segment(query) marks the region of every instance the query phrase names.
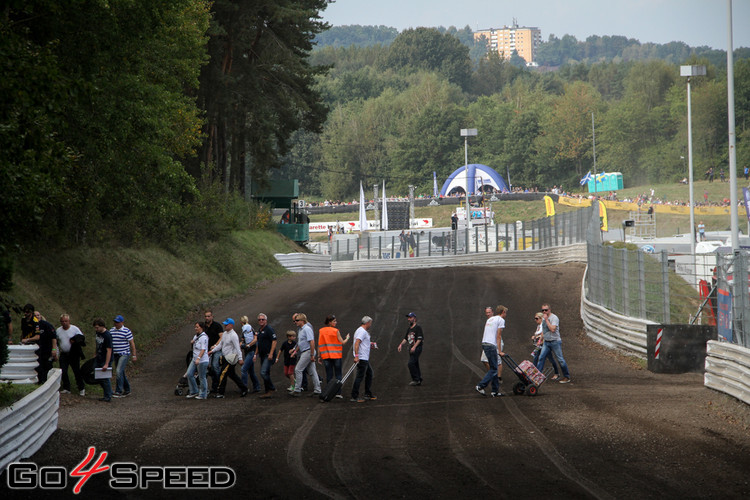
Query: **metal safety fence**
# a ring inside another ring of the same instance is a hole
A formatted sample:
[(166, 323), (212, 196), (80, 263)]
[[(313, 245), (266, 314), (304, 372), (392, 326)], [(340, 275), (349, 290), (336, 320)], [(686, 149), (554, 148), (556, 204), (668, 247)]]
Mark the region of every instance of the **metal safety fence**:
[[(592, 219), (588, 229), (587, 255), (588, 269), (584, 286), (585, 298), (589, 301), (621, 315), (664, 324), (700, 324), (717, 326), (720, 338), (750, 348), (750, 255), (745, 251), (727, 254), (716, 251), (693, 255), (685, 252), (664, 250), (651, 252), (621, 243), (602, 242), (598, 209), (591, 214)], [(746, 276), (747, 281), (734, 281), (734, 275)]]
[(711, 321), (701, 297), (701, 289), (707, 295), (708, 291), (701, 287), (707, 283), (703, 266), (698, 273), (696, 265), (687, 265), (683, 256), (671, 254), (665, 250), (648, 253), (629, 244), (602, 242), (598, 204), (589, 226), (587, 251), (588, 265), (585, 287), (586, 299), (621, 315), (665, 324), (699, 322), (708, 325)]
[(585, 208), (580, 210), (569, 212), (530, 221), (489, 225), (484, 224), (454, 229), (442, 228), (366, 232), (362, 234), (335, 234), (328, 244), (327, 249), (332, 261), (387, 259), (398, 259), (511, 251), (536, 250), (585, 242), (590, 208)]

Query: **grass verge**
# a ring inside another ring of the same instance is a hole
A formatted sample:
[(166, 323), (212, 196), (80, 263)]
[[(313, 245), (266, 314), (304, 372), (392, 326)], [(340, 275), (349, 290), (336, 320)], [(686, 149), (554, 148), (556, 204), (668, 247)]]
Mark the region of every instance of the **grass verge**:
[[(90, 323), (99, 316), (109, 325), (116, 314), (123, 314), (125, 323), (134, 333), (138, 350), (143, 353), (151, 346), (159, 342), (168, 328), (183, 321), (193, 313), (216, 302), (241, 293), (262, 282), (287, 273), (272, 255), (299, 250), (298, 246), (274, 232), (264, 231), (239, 231), (216, 237), (212, 240), (174, 246), (167, 249), (154, 246), (142, 248), (97, 248), (83, 247), (21, 256), (16, 263), (13, 294), (21, 303), (30, 302), (56, 327), (61, 313), (68, 313), (87, 338), (87, 357), (93, 353), (94, 333)], [(20, 318), (14, 317), (14, 325), (20, 331)], [(14, 340), (18, 341), (18, 333), (14, 333)]]

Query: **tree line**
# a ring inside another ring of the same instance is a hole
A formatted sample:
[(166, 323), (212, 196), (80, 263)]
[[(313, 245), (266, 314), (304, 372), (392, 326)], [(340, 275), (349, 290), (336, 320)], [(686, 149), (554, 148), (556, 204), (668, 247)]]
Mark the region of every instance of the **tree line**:
[[(426, 194), (432, 193), (432, 171), (442, 180), (464, 163), (464, 143), (458, 132), (462, 128), (478, 128), (479, 136), (469, 140), (469, 163), (486, 163), (518, 185), (548, 187), (560, 184), (571, 190), (593, 165), (595, 130), (597, 170), (622, 172), (627, 185), (676, 181), (687, 175), (687, 137), (686, 80), (679, 76), (679, 64), (706, 64), (707, 76), (692, 79), (693, 150), (697, 175), (710, 168), (727, 169), (726, 72), (706, 58), (691, 53), (682, 59), (609, 60), (565, 63), (555, 71), (518, 67), (491, 54), (473, 63), (468, 46), (446, 30), (418, 28), (403, 31), (388, 45), (320, 47), (312, 52), (311, 63), (331, 66), (327, 76), (317, 79), (317, 88), (331, 112), (320, 134), (295, 133), (292, 150), (275, 176), (300, 178), (302, 191), (308, 196), (341, 199), (356, 197), (360, 179), (370, 186), (385, 178), (393, 192), (405, 193), (409, 184)], [(750, 159), (750, 105), (750, 58), (735, 60), (735, 89), (738, 161), (740, 170)]]
[(329, 27), (319, 17), (328, 0), (263, 0), (239, 3), (228, 0), (173, 0), (165, 3), (146, 0), (117, 0), (86, 2), (75, 0), (28, 0), (5, 2), (0, 14), (0, 210), (4, 222), (0, 237), (0, 293), (10, 289), (13, 257), (20, 252), (45, 252), (76, 245), (136, 245), (150, 241), (165, 245), (184, 240), (201, 240), (233, 228), (267, 227), (269, 217), (266, 209), (246, 201), (251, 182), (262, 184), (288, 151), (290, 138), (297, 130), (320, 133), (328, 111), (315, 85), (327, 68), (313, 66), (308, 59), (314, 36)]

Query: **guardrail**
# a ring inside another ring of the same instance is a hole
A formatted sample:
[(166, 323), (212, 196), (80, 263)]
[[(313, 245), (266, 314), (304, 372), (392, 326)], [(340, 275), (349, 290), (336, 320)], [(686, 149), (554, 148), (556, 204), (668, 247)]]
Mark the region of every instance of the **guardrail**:
[(707, 354), (705, 362), (704, 386), (726, 393), (750, 405), (750, 349), (730, 343), (710, 340), (707, 344)]
[(292, 272), (331, 272), (331, 259), (329, 255), (321, 255), (302, 253), (290, 253), (288, 254), (275, 254), (274, 256), (281, 265)]
[(461, 266), (521, 267), (528, 267), (547, 266), (573, 262), (586, 262), (586, 243), (534, 250), (482, 253), (396, 259), (338, 261), (331, 263), (331, 271), (336, 272), (373, 272), (442, 267)]
[(61, 369), (52, 369), (49, 373), (47, 381), (33, 392), (9, 407), (0, 409), (0, 462), (0, 472), (4, 471), (9, 464), (20, 459), (29, 458), (40, 449), (49, 437), (57, 428), (59, 404), (59, 392), (61, 373)]
[(26, 384), (37, 383), (38, 380), (36, 370), (38, 363), (38, 357), (36, 353), (39, 345), (8, 345), (8, 361), (0, 370), (0, 382), (5, 382), (10, 381), (16, 384)]
[[(621, 315), (587, 300), (585, 286), (586, 281), (585, 275), (582, 284), (580, 313), (587, 334), (591, 339), (609, 348), (624, 350), (629, 353), (645, 359), (647, 352), (647, 343), (646, 326), (655, 323), (651, 321)], [(588, 273), (588, 266), (585, 272)]]

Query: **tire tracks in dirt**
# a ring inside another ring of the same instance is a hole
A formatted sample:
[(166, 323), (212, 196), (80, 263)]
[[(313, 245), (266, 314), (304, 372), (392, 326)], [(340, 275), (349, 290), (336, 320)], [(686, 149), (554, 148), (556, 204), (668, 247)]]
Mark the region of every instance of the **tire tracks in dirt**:
[[(578, 485), (595, 498), (602, 500), (614, 499), (614, 497), (592, 482), (587, 479), (561, 455), (554, 445), (534, 423), (526, 417), (511, 398), (506, 396), (501, 399), (508, 411), (545, 456), (564, 476)], [(454, 344), (452, 348), (454, 356), (463, 364), (480, 377), (484, 376), (480, 368), (467, 359)]]
[[(499, 494), (497, 489), (490, 483), (486, 480), (479, 470), (472, 464), (463, 446), (453, 430), (451, 406), (455, 404), (455, 400), (446, 402), (445, 422), (448, 429), (448, 443), (450, 451), (456, 461), (474, 476), (481, 484)], [(454, 337), (454, 330), (452, 309), (450, 305), (453, 301), (453, 294), (455, 288), (456, 271), (452, 267), (450, 292), (446, 297), (447, 304), (441, 309), (447, 312), (448, 317), (446, 322), (449, 326), (450, 336), (450, 344), (455, 350)], [(456, 357), (452, 355), (449, 362), (448, 369), (448, 380), (452, 380), (454, 371)]]

